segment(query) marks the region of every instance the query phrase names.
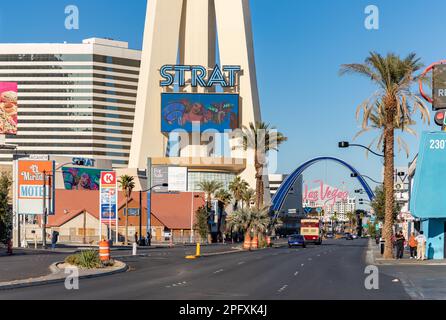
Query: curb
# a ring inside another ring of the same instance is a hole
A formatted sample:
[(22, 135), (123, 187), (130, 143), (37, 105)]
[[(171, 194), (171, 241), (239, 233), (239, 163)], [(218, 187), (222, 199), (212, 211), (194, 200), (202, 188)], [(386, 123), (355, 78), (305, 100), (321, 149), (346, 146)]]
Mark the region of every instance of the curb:
[[(7, 282), (0, 283), (0, 291), (6, 290), (44, 285), (57, 283), (64, 282), (66, 278), (63, 269), (58, 268), (57, 265), (64, 262), (55, 262), (49, 266), (51, 274), (37, 278), (33, 278), (25, 280), (18, 280)], [(89, 274), (79, 275), (79, 279), (84, 279), (93, 278), (111, 275), (128, 271), (128, 265), (121, 261), (116, 261), (122, 264), (120, 268), (113, 270)]]

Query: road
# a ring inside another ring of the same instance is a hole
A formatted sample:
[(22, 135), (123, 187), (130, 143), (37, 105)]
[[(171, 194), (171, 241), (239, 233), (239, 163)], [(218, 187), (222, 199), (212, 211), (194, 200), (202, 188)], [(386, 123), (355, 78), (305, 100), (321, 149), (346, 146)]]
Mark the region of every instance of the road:
[(80, 290), (67, 291), (63, 283), (0, 291), (0, 300), (11, 299), (87, 299), (165, 299), (216, 300), (228, 299), (232, 300), (317, 299), (411, 299), (400, 282), (393, 282), (392, 275), (380, 273), (378, 290), (367, 290), (364, 285), (365, 257), (367, 246), (367, 239), (358, 239), (353, 241), (341, 240), (330, 240), (319, 246), (309, 245), (306, 249), (282, 247), (249, 252), (244, 252), (206, 257), (195, 260), (184, 260), (184, 254), (191, 249), (155, 250), (147, 255), (139, 257), (121, 257), (131, 267), (128, 272), (105, 277), (80, 280)]

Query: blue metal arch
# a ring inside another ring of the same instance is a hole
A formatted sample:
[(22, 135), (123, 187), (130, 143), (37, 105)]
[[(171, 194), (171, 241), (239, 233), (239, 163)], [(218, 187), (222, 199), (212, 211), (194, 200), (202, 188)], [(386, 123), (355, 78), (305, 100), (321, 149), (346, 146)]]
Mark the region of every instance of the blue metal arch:
[(295, 183), (298, 177), (307, 169), (314, 164), (318, 162), (327, 160), (334, 161), (342, 165), (348, 169), (353, 173), (357, 174), (357, 179), (361, 184), (370, 200), (371, 202), (375, 196), (372, 190), (368, 184), (365, 180), (356, 169), (344, 161), (340, 159), (332, 157), (318, 157), (313, 159), (306, 162), (300, 166), (291, 174), (287, 177), (281, 185), (272, 199), (271, 211), (279, 213), (282, 207), (288, 193)]

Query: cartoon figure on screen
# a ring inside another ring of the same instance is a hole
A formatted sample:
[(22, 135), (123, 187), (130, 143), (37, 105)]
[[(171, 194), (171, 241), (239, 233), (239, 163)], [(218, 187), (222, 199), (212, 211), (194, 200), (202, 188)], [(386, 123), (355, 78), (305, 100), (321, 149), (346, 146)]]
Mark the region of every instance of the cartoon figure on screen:
[(182, 118), (182, 125), (184, 125), (189, 122), (191, 123), (194, 122), (200, 122), (201, 124), (209, 122), (212, 118), (212, 114), (210, 110), (205, 109), (203, 105), (201, 103), (197, 103), (189, 104), (188, 100), (183, 102), (186, 106), (186, 108)]

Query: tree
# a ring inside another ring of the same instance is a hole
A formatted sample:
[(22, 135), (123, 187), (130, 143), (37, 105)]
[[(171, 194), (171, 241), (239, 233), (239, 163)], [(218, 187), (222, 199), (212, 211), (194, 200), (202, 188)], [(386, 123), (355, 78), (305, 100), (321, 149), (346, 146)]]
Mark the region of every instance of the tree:
[(235, 201), (234, 207), (234, 211), (238, 209), (239, 203), (243, 198), (243, 194), (245, 193), (249, 186), (248, 183), (239, 176), (237, 176), (229, 185), (229, 190), (232, 194)]
[[(203, 181), (198, 184), (198, 186), (206, 195), (206, 208), (208, 213), (208, 217), (210, 217), (211, 209), (211, 204), (213, 197), (214, 199), (215, 194), (219, 189), (223, 187), (223, 185), (221, 182), (213, 181)], [(212, 224), (208, 223), (209, 234), (208, 241), (210, 242), (212, 241), (211, 236), (211, 225)]]
[(196, 212), (196, 220), (194, 228), (197, 230), (202, 240), (203, 239), (207, 239), (208, 234), (209, 230), (208, 222), (209, 216), (206, 207), (202, 206), (203, 207), (198, 208)]
[[(385, 57), (375, 52), (371, 52), (363, 64), (345, 64), (341, 66), (340, 74), (353, 73), (365, 76), (378, 86), (378, 90), (371, 98), (364, 101), (359, 108), (363, 110), (366, 115), (365, 119), (369, 118), (368, 114), (378, 110), (378, 114), (382, 114), (385, 118), (382, 128), (383, 132), (382, 136), (384, 151), (384, 187), (386, 195), (385, 200), (385, 217), (384, 230), (385, 246), (384, 259), (391, 259), (393, 256), (393, 248), (391, 242), (393, 222), (394, 194), (394, 154), (395, 130), (399, 125), (411, 120), (415, 110), (420, 110), (423, 120), (426, 116), (426, 108), (424, 102), (415, 94), (411, 92), (411, 87), (418, 79), (415, 73), (421, 69), (422, 65), (414, 52), (403, 59), (394, 54), (390, 53)], [(380, 106), (381, 109), (375, 109)]]
[(346, 215), (349, 222), (349, 225), (352, 232), (353, 229), (353, 221), (355, 217), (355, 214), (352, 212), (347, 212), (347, 214)]
[(277, 131), (274, 127), (270, 127), (270, 125), (263, 122), (256, 122), (255, 124), (251, 122), (248, 127), (243, 126), (244, 135), (243, 136), (243, 145), (245, 150), (252, 150), (254, 153), (254, 163), (256, 174), (255, 173), (256, 183), (256, 205), (257, 209), (263, 208), (264, 198), (264, 190), (263, 179), (264, 173), (263, 171), (266, 164), (266, 158), (269, 151), (278, 151), (278, 147), (288, 139), (281, 133)]
[(260, 209), (254, 207), (252, 208), (242, 208), (236, 211), (231, 213), (227, 218), (227, 228), (228, 228), (236, 232), (240, 232), (245, 233), (245, 239), (248, 235), (256, 238), (259, 234), (265, 234), (268, 229), (271, 225), (271, 218), (269, 214), (269, 207), (264, 207)]
[(0, 176), (0, 242), (6, 243), (7, 240), (11, 237), (12, 219), (12, 212), (11, 207), (9, 203), (9, 195), (12, 183), (12, 179), (10, 175), (3, 172)]
[(250, 208), (252, 202), (256, 200), (256, 191), (250, 188), (244, 191), (242, 195), (242, 206), (244, 209), (245, 205), (247, 208)]
[(126, 214), (125, 223), (125, 245), (128, 245), (128, 215), (129, 217), (128, 210), (128, 203), (131, 196), (132, 192), (135, 187), (134, 177), (132, 176), (124, 175), (122, 176), (121, 176), (118, 182), (121, 188), (121, 189), (124, 193), (126, 199), (125, 210)]
[[(385, 221), (385, 194), (383, 186), (382, 185), (377, 187), (374, 189), (375, 197), (371, 202), (371, 206), (373, 209), (376, 216), (377, 221)], [(399, 213), (401, 208), (400, 207), (397, 203), (394, 203), (393, 214), (392, 218), (394, 221), (397, 217)]]

